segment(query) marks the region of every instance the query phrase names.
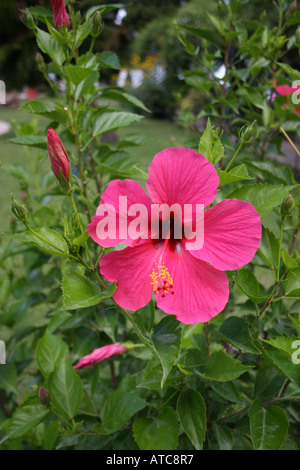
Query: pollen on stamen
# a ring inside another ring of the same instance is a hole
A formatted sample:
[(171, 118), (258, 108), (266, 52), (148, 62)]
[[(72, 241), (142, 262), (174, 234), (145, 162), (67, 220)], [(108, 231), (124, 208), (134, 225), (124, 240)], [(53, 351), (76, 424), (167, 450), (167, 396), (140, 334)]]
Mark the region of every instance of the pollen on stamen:
[(155, 264), (150, 275), (151, 280), (152, 280), (151, 284), (153, 287), (154, 293), (159, 294), (164, 298), (166, 294), (170, 293), (174, 296), (173, 284), (173, 280), (167, 268), (162, 261), (159, 265), (156, 261)]

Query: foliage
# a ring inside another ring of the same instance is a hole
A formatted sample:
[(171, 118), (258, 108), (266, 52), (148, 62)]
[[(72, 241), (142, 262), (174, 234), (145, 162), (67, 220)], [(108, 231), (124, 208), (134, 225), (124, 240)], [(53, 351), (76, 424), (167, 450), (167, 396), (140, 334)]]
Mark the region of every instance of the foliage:
[[(92, 49), (82, 52), (81, 45), (87, 40), (93, 44), (91, 33), (95, 10), (88, 10), (81, 20), (70, 7), (72, 28), (55, 30), (51, 18), (38, 15), (35, 9), (29, 10), (38, 23), (34, 30), (41, 57), (38, 67), (48, 82), (47, 72), (53, 69), (65, 84), (65, 93), (61, 92), (54, 82), (50, 82), (54, 98), (26, 102), (22, 109), (47, 120), (47, 126), (55, 129), (64, 143), (71, 162), (74, 181), (67, 187), (50, 172), (41, 178), (40, 165), (47, 160), (45, 131), (39, 132), (36, 121), (19, 126), (11, 144), (26, 146), (33, 164), (31, 174), (12, 164), (0, 168), (19, 180), (23, 201), (13, 200), (12, 212), (15, 216), (10, 228), (1, 238), (0, 257), (2, 278), (0, 282), (0, 338), (7, 346), (7, 365), (0, 365), (0, 440), (2, 449), (153, 449), (157, 450), (224, 449), (298, 449), (299, 437), (300, 359), (299, 348), (300, 321), (299, 310), (300, 300), (298, 239), (300, 194), (297, 182), (290, 168), (266, 157), (272, 143), (282, 144), (283, 134), (279, 129), (298, 131), (299, 120), (292, 103), (284, 109), (280, 97), (270, 98), (272, 79), (284, 83), (300, 72), (286, 67), (283, 54), (295, 46), (293, 25), (298, 12), (290, 12), (284, 2), (279, 2), (280, 28), (274, 31), (262, 22), (255, 22), (243, 28), (238, 16), (244, 2), (231, 0), (226, 15), (210, 17), (215, 30), (189, 29), (189, 25), (181, 25), (180, 40), (197, 61), (196, 49), (183, 33), (188, 30), (203, 47), (202, 63), (184, 73), (186, 86), (210, 97), (209, 103), (197, 114), (190, 113), (181, 117), (181, 123), (197, 128), (199, 118), (206, 118), (205, 130), (192, 145), (216, 166), (220, 179), (217, 200), (235, 198), (251, 202), (262, 217), (263, 233), (260, 247), (252, 262), (238, 271), (227, 272), (230, 285), (230, 299), (224, 311), (205, 324), (184, 325), (157, 309), (153, 301), (137, 312), (123, 310), (111, 299), (117, 286), (107, 283), (99, 273), (98, 260), (110, 249), (101, 249), (87, 234), (85, 227), (95, 212), (101, 195), (110, 180), (132, 178), (144, 183), (148, 173), (141, 162), (134, 159), (130, 152), (131, 145), (143, 144), (142, 136), (131, 133), (115, 144), (104, 142), (107, 133), (137, 123), (143, 117), (120, 107), (120, 103), (131, 103), (144, 112), (145, 105), (120, 87), (100, 88), (96, 85), (103, 68), (118, 67), (116, 53), (94, 54)], [(73, 367), (81, 357), (104, 345), (119, 342), (127, 349), (121, 355), (79, 371)], [(223, 82), (213, 76), (222, 59), (224, 40), (227, 71)], [(99, 11), (114, 7), (101, 5)], [(283, 38), (290, 30), (293, 36)]]

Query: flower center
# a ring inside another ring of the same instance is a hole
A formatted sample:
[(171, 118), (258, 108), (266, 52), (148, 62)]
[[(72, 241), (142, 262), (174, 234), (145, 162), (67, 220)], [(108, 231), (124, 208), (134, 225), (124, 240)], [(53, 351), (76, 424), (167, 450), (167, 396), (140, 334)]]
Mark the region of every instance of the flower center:
[(159, 265), (156, 261), (155, 264), (150, 275), (149, 275), (152, 280), (151, 284), (153, 287), (154, 293), (159, 294), (163, 297), (168, 293), (174, 294), (173, 284), (173, 280), (167, 268), (163, 261)]

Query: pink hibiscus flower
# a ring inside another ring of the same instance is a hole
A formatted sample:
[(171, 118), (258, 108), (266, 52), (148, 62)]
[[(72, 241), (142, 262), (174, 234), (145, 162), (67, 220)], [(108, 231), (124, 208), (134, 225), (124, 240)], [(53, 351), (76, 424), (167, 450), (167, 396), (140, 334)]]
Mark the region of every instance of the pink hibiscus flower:
[(57, 30), (59, 26), (69, 26), (69, 17), (66, 10), (64, 0), (50, 0), (53, 7), (53, 21), (56, 28)]
[(74, 369), (78, 369), (85, 368), (89, 367), (113, 356), (119, 355), (123, 353), (126, 349), (125, 347), (122, 347), (120, 342), (110, 344), (94, 350), (93, 352), (88, 355), (81, 358), (78, 364), (74, 366)]
[[(300, 86), (298, 87), (291, 87), (291, 86), (287, 84), (283, 84), (276, 87), (275, 90), (279, 95), (284, 96), (289, 96), (296, 92), (298, 96), (300, 92)], [(294, 110), (299, 116), (300, 114), (300, 106)], [(289, 104), (288, 102), (284, 104), (283, 107), (287, 107)], [(276, 81), (274, 83), (276, 86)]]
[[(229, 297), (228, 281), (225, 270), (234, 270), (250, 262), (254, 256), (259, 245), (261, 236), (261, 224), (259, 215), (249, 202), (232, 199), (222, 201), (204, 212), (204, 246), (200, 249), (187, 250), (188, 243), (186, 239), (179, 240), (172, 236), (172, 223), (170, 229), (171, 235), (165, 239), (126, 239), (118, 237), (114, 240), (101, 240), (97, 234), (97, 225), (102, 218), (96, 213), (91, 224), (87, 226), (88, 232), (95, 242), (104, 247), (115, 246), (122, 242), (129, 246), (121, 251), (113, 251), (100, 258), (100, 271), (106, 280), (117, 283), (117, 289), (114, 295), (115, 302), (123, 308), (134, 311), (146, 305), (151, 299), (153, 290), (159, 308), (165, 312), (176, 315), (177, 319), (186, 324), (193, 324), (208, 321), (224, 309)], [(127, 195), (128, 206), (137, 203), (145, 204), (149, 219), (152, 201), (157, 204), (192, 204), (210, 205), (216, 197), (219, 180), (216, 169), (204, 156), (190, 149), (180, 147), (166, 149), (156, 155), (149, 167), (149, 177), (146, 185), (150, 198), (137, 182), (128, 179), (124, 181), (116, 180), (111, 182), (102, 195), (99, 207), (103, 204), (112, 204), (118, 210), (119, 196)]]

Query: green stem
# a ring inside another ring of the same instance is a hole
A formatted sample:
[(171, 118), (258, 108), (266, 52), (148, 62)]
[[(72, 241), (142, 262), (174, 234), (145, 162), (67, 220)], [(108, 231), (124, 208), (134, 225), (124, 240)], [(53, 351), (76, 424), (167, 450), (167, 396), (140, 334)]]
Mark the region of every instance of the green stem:
[(242, 143), (240, 143), (240, 144), (232, 158), (225, 169), (225, 172), (227, 172), (230, 167), (238, 154), (242, 148), (244, 144)]
[(280, 275), (280, 271), (281, 253), (282, 244), (283, 232), (284, 223), (284, 219), (283, 216), (281, 220), (280, 233), (279, 247), (278, 256), (277, 271), (277, 275), (276, 279), (278, 283), (279, 281)]
[[(85, 229), (83, 225), (82, 221), (77, 209), (72, 193), (70, 193), (69, 196), (70, 201), (72, 205), (73, 209), (79, 223), (82, 235), (86, 234), (85, 233)], [(88, 256), (91, 267), (93, 267), (93, 263), (90, 252), (89, 250), (87, 241), (86, 240), (84, 244), (88, 255)]]

